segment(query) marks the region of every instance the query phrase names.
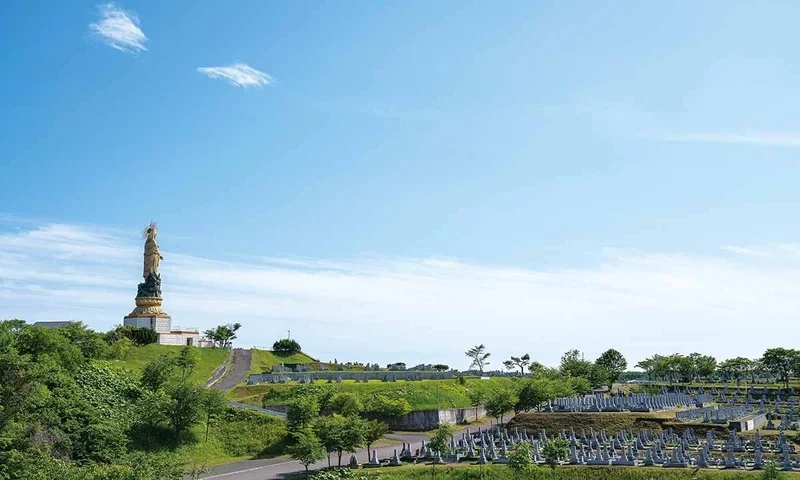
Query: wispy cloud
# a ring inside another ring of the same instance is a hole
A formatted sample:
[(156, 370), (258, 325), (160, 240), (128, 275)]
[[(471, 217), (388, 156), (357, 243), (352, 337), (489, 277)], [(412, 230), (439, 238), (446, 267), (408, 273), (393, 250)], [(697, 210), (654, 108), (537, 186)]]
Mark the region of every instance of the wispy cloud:
[[(527, 352), (540, 361), (553, 364), (568, 348), (579, 348), (592, 358), (608, 347), (619, 348), (632, 362), (655, 353), (703, 351), (722, 357), (754, 356), (783, 340), (751, 335), (754, 322), (768, 320), (770, 331), (795, 331), (796, 298), (800, 295), (800, 246), (793, 244), (722, 248), (742, 255), (691, 255), (676, 253), (606, 250), (593, 266), (541, 270), (467, 263), (457, 259), (365, 257), (338, 259), (289, 258), (225, 261), (171, 251), (169, 229), (162, 229), (164, 307), (178, 324), (206, 328), (223, 322), (240, 321), (244, 325), (240, 340), (246, 345), (269, 345), (290, 329), (308, 351), (325, 359), (355, 360), (381, 363), (435, 361), (466, 368), (464, 349), (477, 343), (487, 343), (496, 359)], [(17, 317), (31, 321), (81, 319), (99, 330), (109, 329), (131, 310), (141, 270), (141, 240), (135, 228), (125, 234), (110, 229), (62, 224), (42, 224), (0, 233), (0, 318)], [(745, 336), (751, 339), (745, 345), (738, 341)]]
[(265, 73), (255, 69), (244, 63), (237, 63), (227, 66), (201, 67), (196, 70), (204, 74), (213, 79), (225, 79), (232, 85), (245, 88), (252, 87), (260, 87), (266, 85), (270, 85), (275, 83), (273, 77)]
[(676, 142), (695, 142), (729, 144), (745, 144), (765, 146), (794, 147), (800, 147), (800, 133), (778, 133), (756, 132), (746, 132), (744, 133), (669, 133), (658, 135), (645, 135), (648, 137), (653, 137), (657, 139)]
[(90, 31), (101, 38), (106, 44), (118, 50), (134, 54), (148, 50), (145, 46), (147, 38), (139, 26), (139, 19), (133, 14), (124, 10), (115, 4), (108, 3), (97, 7), (101, 17), (99, 21), (89, 25)]

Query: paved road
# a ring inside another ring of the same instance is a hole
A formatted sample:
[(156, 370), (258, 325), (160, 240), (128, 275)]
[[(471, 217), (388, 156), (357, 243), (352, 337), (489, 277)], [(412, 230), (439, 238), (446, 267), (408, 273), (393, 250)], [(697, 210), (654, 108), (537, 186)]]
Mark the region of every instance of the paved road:
[[(214, 479), (225, 480), (263, 480), (281, 478), (293, 473), (299, 473), (305, 470), (300, 463), (285, 456), (268, 459), (243, 461), (216, 468), (202, 478), (208, 480)], [(428, 435), (423, 433), (399, 433), (386, 435), (386, 438), (412, 444), (412, 451), (419, 447), (421, 441), (430, 439)], [(402, 445), (375, 448), (380, 459), (391, 458), (395, 449), (400, 451)], [(368, 455), (367, 450), (359, 450), (356, 454), (360, 462), (364, 463), (368, 461)], [(327, 466), (327, 459), (310, 466), (310, 469), (319, 469)], [(479, 424), (469, 426), (474, 432), (478, 426), (487, 427), (492, 423), (488, 420)], [(348, 463), (351, 454), (344, 453), (342, 457), (343, 466)], [(331, 457), (332, 466), (337, 464), (337, 456), (334, 452)], [(456, 436), (460, 435), (466, 428), (457, 431)]]
[(212, 388), (225, 391), (230, 389), (243, 382), (250, 369), (252, 350), (234, 349), (232, 353), (232, 363), (225, 374)]

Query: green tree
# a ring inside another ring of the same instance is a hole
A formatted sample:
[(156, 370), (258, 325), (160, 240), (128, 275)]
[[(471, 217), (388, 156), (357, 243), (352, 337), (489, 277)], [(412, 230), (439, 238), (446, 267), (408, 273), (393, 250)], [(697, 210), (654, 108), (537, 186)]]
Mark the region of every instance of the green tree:
[(567, 375), (573, 377), (579, 377), (590, 378), (592, 367), (592, 363), (583, 359), (582, 353), (577, 348), (566, 352), (561, 358), (560, 370), (563, 375)]
[(623, 355), (618, 351), (614, 349), (608, 349), (599, 356), (595, 362), (596, 366), (604, 370), (609, 389), (610, 390), (615, 382), (619, 379), (620, 375), (627, 369), (627, 362)]
[(490, 357), (490, 353), (486, 352), (486, 347), (482, 344), (480, 344), (471, 348), (465, 352), (465, 355), (472, 359), (469, 369), (477, 368), (481, 374), (483, 373), (485, 366), (489, 364), (488, 358)]
[(184, 383), (180, 383), (170, 386), (167, 391), (170, 399), (165, 413), (173, 429), (176, 441), (180, 438), (180, 434), (189, 429), (200, 421), (202, 410), (202, 404), (204, 395), (202, 387), (198, 385), (191, 385)]
[[(443, 456), (445, 456), (451, 453), (450, 440), (454, 432), (453, 427), (447, 424), (441, 422), (429, 441), (429, 445), (433, 452), (437, 452)], [(436, 463), (434, 460), (432, 468), (435, 476), (435, 467)]]
[(526, 442), (517, 442), (510, 450), (508, 456), (508, 466), (517, 478), (525, 478), (529, 475), (531, 470), (535, 465), (532, 459), (532, 447), (530, 443)]
[(344, 417), (337, 415), (325, 416), (316, 418), (312, 424), (311, 427), (315, 434), (319, 439), (327, 454), (328, 460), (328, 467), (331, 467), (331, 461), (330, 454), (337, 451), (342, 441), (340, 437), (343, 433)]
[(188, 346), (183, 346), (174, 361), (175, 365), (181, 372), (181, 382), (186, 381), (193, 371), (199, 361), (199, 357), (194, 347), (186, 345)]
[(363, 409), (362, 403), (357, 395), (347, 392), (342, 392), (334, 395), (331, 399), (329, 405), (330, 410), (346, 417), (354, 415), (359, 415)]
[(407, 399), (401, 397), (397, 398), (391, 398), (384, 394), (376, 394), (365, 399), (364, 404), (364, 412), (372, 413), (385, 416), (400, 416), (408, 414), (411, 410), (411, 406)]
[(560, 461), (565, 460), (569, 454), (569, 442), (565, 439), (558, 437), (556, 437), (545, 442), (542, 452), (545, 462), (552, 470), (553, 474), (553, 478), (555, 478), (555, 471)]
[(205, 337), (211, 340), (214, 347), (226, 348), (230, 348), (233, 340), (237, 338), (237, 331), (241, 328), (241, 324), (237, 323), (232, 323), (234, 324), (220, 325), (213, 329), (205, 330), (203, 333)]
[(337, 448), (338, 462), (338, 466), (341, 466), (342, 456), (343, 452), (353, 453), (365, 445), (366, 421), (356, 416), (346, 417), (341, 427), (340, 443)]
[(390, 430), (386, 423), (376, 420), (370, 420), (364, 424), (364, 437), (366, 445), (368, 449), (368, 454), (371, 459), (372, 453), (371, 448), (373, 443), (382, 438)]
[(696, 375), (703, 378), (707, 378), (713, 375), (717, 368), (717, 360), (713, 356), (705, 355), (696, 352), (689, 355), (694, 362)]
[(141, 379), (142, 386), (152, 392), (156, 391), (167, 383), (172, 375), (176, 366), (174, 356), (167, 354), (161, 354), (153, 358), (145, 364), (142, 370)]
[(511, 356), (510, 359), (503, 362), (505, 367), (510, 370), (518, 368), (520, 369), (520, 376), (524, 376), (525, 369), (530, 365), (530, 355), (527, 353), (519, 357)]
[(511, 411), (518, 402), (518, 398), (515, 392), (506, 388), (500, 388), (489, 395), (485, 403), (485, 407), (487, 412), (491, 417), (498, 418), (502, 425), (505, 412)]
[(209, 430), (211, 423), (221, 417), (228, 407), (228, 402), (223, 392), (212, 388), (205, 390), (202, 400), (201, 406), (201, 410), (205, 418), (205, 441), (208, 441)]
[(767, 370), (778, 376), (779, 380), (784, 383), (784, 388), (788, 388), (789, 377), (793, 371), (797, 370), (798, 363), (800, 363), (800, 354), (797, 350), (782, 348), (772, 348), (765, 351), (762, 357), (761, 361)]
[(306, 395), (295, 399), (288, 404), (287, 413), (287, 422), (290, 431), (296, 431), (301, 430), (310, 424), (319, 414), (319, 407), (315, 397), (312, 395)]
[(320, 440), (308, 426), (292, 434), (292, 444), (287, 448), (287, 452), (292, 459), (297, 460), (303, 465), (307, 476), (309, 469), (309, 465), (325, 458), (326, 454), (325, 449)]
[(277, 341), (273, 345), (273, 351), (277, 353), (285, 355), (289, 355), (301, 352), (301, 348), (300, 344), (296, 341), (291, 339), (282, 339)]
[(478, 409), (484, 402), (487, 396), (486, 391), (482, 388), (477, 385), (473, 384), (467, 391), (467, 395), (469, 399), (470, 403), (475, 409), (475, 421), (478, 421)]
[(440, 372), (446, 371), (449, 370), (449, 366), (445, 364), (434, 364), (432, 367), (435, 371)]

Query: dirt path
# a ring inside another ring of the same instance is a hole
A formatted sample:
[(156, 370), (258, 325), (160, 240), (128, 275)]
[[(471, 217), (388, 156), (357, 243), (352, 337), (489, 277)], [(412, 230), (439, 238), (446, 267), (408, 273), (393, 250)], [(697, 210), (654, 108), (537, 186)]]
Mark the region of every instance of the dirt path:
[(232, 359), (231, 364), (223, 377), (211, 387), (216, 389), (225, 391), (231, 389), (244, 381), (250, 369), (252, 350), (234, 349), (232, 353)]

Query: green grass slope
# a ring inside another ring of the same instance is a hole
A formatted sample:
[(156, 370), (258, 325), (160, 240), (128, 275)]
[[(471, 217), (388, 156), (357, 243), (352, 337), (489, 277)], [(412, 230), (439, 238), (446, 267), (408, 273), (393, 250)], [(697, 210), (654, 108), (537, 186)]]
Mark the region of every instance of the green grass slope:
[(252, 351), (250, 371), (249, 374), (258, 374), (270, 371), (272, 367), (282, 364), (296, 364), (315, 363), (315, 360), (302, 352), (290, 355), (282, 355), (271, 351), (265, 350), (253, 349)]
[[(319, 385), (329, 385), (338, 392), (347, 392), (366, 396), (378, 394), (383, 394), (391, 398), (405, 398), (411, 406), (412, 410), (430, 410), (438, 408), (467, 408), (471, 407), (467, 392), (471, 388), (484, 388), (488, 390), (493, 390), (503, 386), (510, 386), (514, 380), (509, 378), (493, 378), (488, 380), (469, 380), (463, 386), (455, 379), (441, 380), (429, 380), (410, 382), (403, 381), (391, 382), (379, 382), (357, 383), (353, 381), (344, 381), (339, 384), (318, 382)], [(263, 384), (259, 385), (238, 386), (231, 391), (231, 396), (233, 400), (260, 406), (264, 395), (268, 396), (267, 404), (278, 405), (287, 403), (291, 398), (292, 390), (297, 384)]]
[[(146, 363), (156, 356), (163, 354), (168, 354), (177, 355), (182, 347), (165, 345), (151, 344), (143, 346), (132, 348), (128, 353), (124, 360), (114, 360), (108, 361), (109, 365), (130, 370), (137, 374), (141, 372)], [(190, 377), (190, 381), (199, 383), (203, 383), (211, 376), (212, 372), (224, 362), (228, 354), (228, 349), (197, 348), (193, 348), (198, 357), (198, 363)]]

